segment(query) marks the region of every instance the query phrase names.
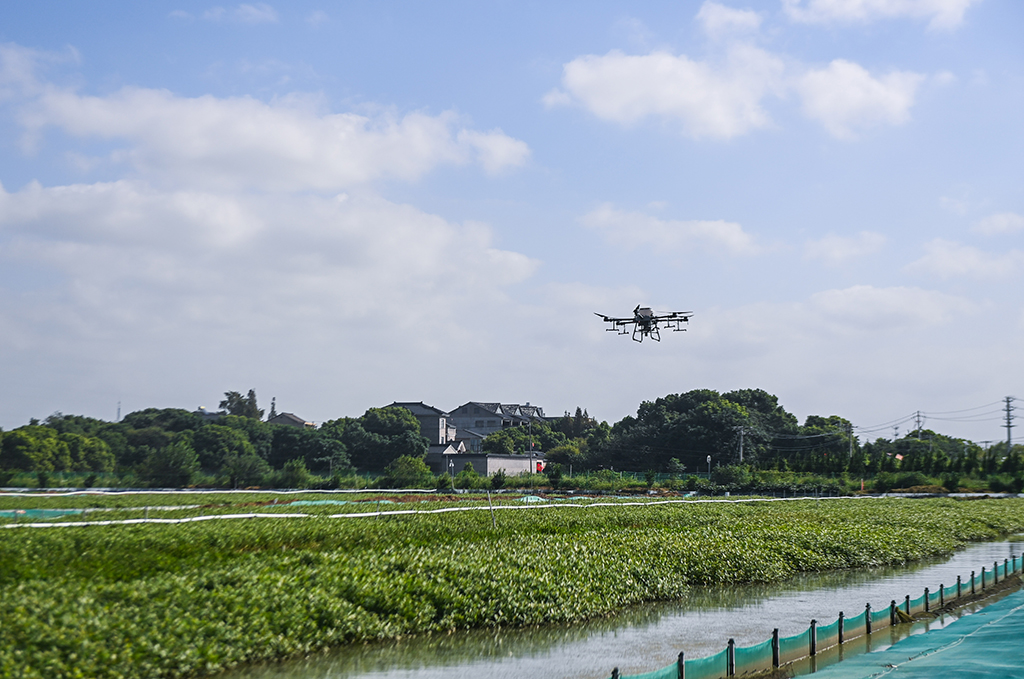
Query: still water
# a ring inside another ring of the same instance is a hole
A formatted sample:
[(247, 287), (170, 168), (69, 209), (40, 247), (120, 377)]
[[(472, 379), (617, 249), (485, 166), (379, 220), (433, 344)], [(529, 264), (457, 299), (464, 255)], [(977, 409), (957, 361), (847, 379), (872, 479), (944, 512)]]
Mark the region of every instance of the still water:
[[(614, 666), (625, 674), (645, 672), (673, 663), (681, 650), (691, 659), (719, 652), (732, 637), (740, 647), (762, 642), (778, 627), (783, 637), (804, 631), (812, 618), (824, 624), (832, 622), (842, 610), (848, 617), (858, 614), (869, 601), (875, 610), (909, 594), (913, 600), (927, 588), (955, 585), (957, 575), (967, 576), (1024, 550), (1024, 534), (1007, 540), (973, 545), (947, 559), (919, 562), (909, 566), (802, 575), (780, 583), (695, 588), (680, 601), (634, 607), (615, 616), (577, 625), (477, 631), (416, 637), (395, 642), (358, 645), (295, 661), (249, 667), (223, 675), (222, 679), (459, 679), (481, 678), (606, 679)], [(942, 626), (961, 614), (915, 625), (914, 633)], [(883, 640), (872, 640), (872, 650), (880, 650), (893, 641), (886, 631)]]

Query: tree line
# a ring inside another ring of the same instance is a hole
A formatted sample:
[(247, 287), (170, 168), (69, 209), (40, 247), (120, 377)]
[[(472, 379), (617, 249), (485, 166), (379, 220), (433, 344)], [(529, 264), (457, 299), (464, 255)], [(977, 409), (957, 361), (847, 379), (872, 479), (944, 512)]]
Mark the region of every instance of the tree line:
[[(627, 416), (613, 425), (595, 420), (582, 407), (559, 418), (501, 430), (483, 439), (485, 453), (544, 453), (550, 474), (602, 470), (663, 473), (679, 476), (740, 465), (752, 470), (872, 477), (914, 472), (927, 477), (1003, 475), (1007, 487), (1024, 486), (1024, 448), (1003, 443), (987, 448), (925, 429), (900, 438), (860, 441), (850, 421), (837, 415), (807, 417), (802, 424), (780, 404), (777, 397), (759, 388), (722, 392), (700, 389), (641, 402), (635, 416)], [(229, 487), (264, 485), (293, 486), (308, 483), (312, 474), (328, 479), (357, 472), (418, 474), (421, 481), (429, 474), (422, 462), (430, 446), (412, 412), (400, 407), (370, 408), (362, 416), (333, 419), (314, 429), (265, 423), (253, 389), (246, 393), (226, 391), (220, 416), (213, 418), (181, 409), (146, 409), (130, 413), (118, 422), (57, 413), (0, 435), (0, 471), (116, 473), (152, 486), (185, 486), (202, 477), (207, 483)]]

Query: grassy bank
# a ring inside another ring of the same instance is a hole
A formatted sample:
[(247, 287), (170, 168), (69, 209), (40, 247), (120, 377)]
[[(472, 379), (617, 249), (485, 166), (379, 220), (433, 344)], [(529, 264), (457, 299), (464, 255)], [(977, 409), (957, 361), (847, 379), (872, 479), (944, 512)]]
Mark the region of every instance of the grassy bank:
[(4, 529), (0, 539), (0, 677), (172, 677), (204, 675), (247, 661), (289, 656), (348, 642), (473, 627), (579, 621), (639, 602), (677, 598), (688, 585), (775, 580), (797, 572), (898, 563), (952, 551), (968, 542), (1024, 529), (1024, 500), (944, 500), (845, 500), (735, 505), (696, 504), (500, 512), (496, 530), (487, 511), (370, 519), (253, 520), (179, 525), (103, 526), (50, 529)]

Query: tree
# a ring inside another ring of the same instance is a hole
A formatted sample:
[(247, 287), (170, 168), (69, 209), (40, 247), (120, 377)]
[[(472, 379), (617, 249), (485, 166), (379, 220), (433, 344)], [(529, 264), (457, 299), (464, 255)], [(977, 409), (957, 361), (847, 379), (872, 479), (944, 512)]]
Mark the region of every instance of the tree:
[(270, 467), (265, 460), (254, 454), (238, 454), (232, 453), (226, 457), (220, 471), (228, 480), (230, 487), (234, 488), (258, 485), (262, 484), (271, 471)]
[(200, 468), (198, 456), (187, 440), (183, 438), (175, 441), (162, 449), (151, 451), (142, 466), (140, 477), (152, 487), (185, 487), (189, 485)]
[(343, 443), (353, 466), (359, 469), (382, 471), (393, 461), (404, 456), (424, 458), (429, 448), (429, 440), (422, 436), (419, 422), (409, 410), (399, 407), (369, 408), (359, 419), (343, 418), (325, 423), (321, 429), (326, 437)]
[(255, 456), (255, 449), (243, 432), (229, 427), (216, 424), (208, 424), (195, 432), (193, 436), (193, 446), (198, 456), (202, 468), (211, 471), (219, 469), (230, 456)]
[(233, 415), (261, 420), (265, 411), (258, 408), (256, 394), (254, 389), (250, 389), (247, 395), (243, 397), (239, 392), (231, 391), (225, 392), (225, 399), (220, 402), (219, 407), (227, 412), (228, 414)]
[(160, 409), (154, 408), (148, 408), (140, 411), (135, 411), (124, 416), (120, 424), (132, 429), (156, 428), (174, 433), (197, 429), (203, 425), (203, 419), (193, 413), (183, 409), (173, 408)]
[(429, 488), (435, 485), (434, 476), (424, 461), (420, 457), (408, 456), (400, 456), (391, 462), (386, 468), (384, 482), (388, 487), (397, 488)]
[(68, 432), (61, 434), (59, 438), (68, 448), (72, 461), (72, 470), (79, 471), (109, 472), (113, 471), (116, 461), (108, 445), (101, 439)]
[(37, 471), (63, 471), (72, 469), (72, 460), (71, 453), (66, 443), (59, 438), (56, 430), (41, 425), (27, 425), (4, 434), (0, 448), (0, 468), (14, 470)]
[(271, 425), (273, 438), (268, 462), (274, 467), (281, 467), (290, 460), (301, 459), (307, 469), (318, 471), (331, 471), (349, 466), (349, 458), (343, 443), (326, 435), (318, 430), (294, 427), (287, 425)]

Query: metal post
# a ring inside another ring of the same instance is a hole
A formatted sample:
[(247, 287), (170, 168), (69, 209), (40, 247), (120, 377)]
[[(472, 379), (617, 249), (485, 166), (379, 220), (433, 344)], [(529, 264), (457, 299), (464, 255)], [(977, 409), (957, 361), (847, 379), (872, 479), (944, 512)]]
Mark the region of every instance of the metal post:
[(909, 616), (911, 613), (910, 602), (910, 598), (908, 594), (905, 597), (905, 611)]
[(868, 602), (865, 607), (865, 622), (866, 634), (869, 635), (871, 634), (871, 606)]
[(962, 594), (962, 582), (961, 577), (959, 574), (957, 577), (957, 599), (961, 598)]
[(611, 674), (612, 679), (619, 679), (619, 671), (617, 667), (615, 667), (614, 669), (613, 667), (612, 676)]
[(680, 652), (677, 661), (678, 679), (685, 679), (685, 667), (684, 652)]
[(985, 587), (985, 579), (986, 571), (985, 567), (982, 567), (981, 572), (981, 590), (984, 591)]
[(735, 641), (731, 637), (728, 641), (727, 652), (727, 670), (726, 675), (730, 677), (735, 675)]
[(930, 606), (929, 599), (930, 595), (929, 588), (925, 586), (924, 591), (924, 599), (925, 611), (926, 613), (930, 612)]
[(971, 571), (971, 593), (973, 596), (976, 592), (975, 583), (975, 571)]
[(844, 613), (840, 610), (838, 618), (838, 644), (841, 645), (844, 643)]
[(890, 625), (895, 626), (897, 621), (896, 608), (896, 604), (895, 600), (891, 600), (890, 607)]
[(944, 591), (945, 589), (943, 584), (940, 584), (940, 609), (945, 607), (944, 606)]
[(772, 635), (771, 643), (772, 653), (772, 664), (773, 668), (778, 668), (780, 665), (780, 653), (779, 632), (778, 628), (774, 628)]
[(816, 629), (817, 621), (813, 618), (810, 623), (809, 636), (809, 655), (812, 657), (816, 655)]

